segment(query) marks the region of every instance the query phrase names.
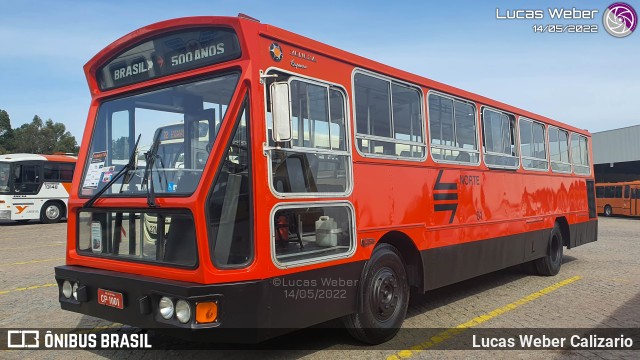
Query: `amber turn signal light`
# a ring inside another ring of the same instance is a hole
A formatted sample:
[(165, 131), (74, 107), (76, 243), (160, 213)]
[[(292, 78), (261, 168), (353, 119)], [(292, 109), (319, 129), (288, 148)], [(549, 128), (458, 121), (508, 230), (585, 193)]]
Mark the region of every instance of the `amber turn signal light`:
[(196, 304), (196, 314), (195, 318), (197, 324), (210, 323), (217, 321), (218, 310), (218, 306), (216, 302), (201, 302)]

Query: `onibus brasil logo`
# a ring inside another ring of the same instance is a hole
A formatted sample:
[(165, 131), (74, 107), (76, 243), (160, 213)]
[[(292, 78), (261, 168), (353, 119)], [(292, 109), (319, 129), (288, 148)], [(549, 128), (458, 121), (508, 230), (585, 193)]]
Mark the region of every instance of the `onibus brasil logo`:
[(638, 19), (636, 11), (628, 4), (620, 2), (612, 4), (605, 9), (603, 16), (603, 24), (606, 31), (612, 36), (620, 38), (628, 36), (634, 31), (637, 25)]

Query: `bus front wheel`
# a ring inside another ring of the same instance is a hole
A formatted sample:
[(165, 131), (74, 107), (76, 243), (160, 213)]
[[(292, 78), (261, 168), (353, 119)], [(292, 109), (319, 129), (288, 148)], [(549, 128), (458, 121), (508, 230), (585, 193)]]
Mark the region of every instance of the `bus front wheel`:
[(380, 244), (374, 251), (364, 270), (359, 296), (360, 311), (344, 318), (345, 325), (351, 335), (358, 340), (370, 344), (378, 344), (388, 341), (397, 334), (405, 318), (409, 300), (409, 288), (406, 271), (400, 254), (396, 248), (389, 244)]
[(610, 217), (612, 214), (612, 209), (610, 205), (606, 205), (604, 208), (604, 215), (608, 217)]
[(556, 223), (550, 234), (548, 253), (545, 257), (535, 260), (535, 267), (539, 275), (548, 276), (553, 276), (558, 274), (562, 263), (563, 251), (563, 243), (564, 245), (562, 234), (557, 223)]
[(47, 202), (42, 206), (40, 218), (43, 223), (55, 223), (59, 222), (62, 217), (63, 212), (63, 208), (60, 203), (56, 202)]

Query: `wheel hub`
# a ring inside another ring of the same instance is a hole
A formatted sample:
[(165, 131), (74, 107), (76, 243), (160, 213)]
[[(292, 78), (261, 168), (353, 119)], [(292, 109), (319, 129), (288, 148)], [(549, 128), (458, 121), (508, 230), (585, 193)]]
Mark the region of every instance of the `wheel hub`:
[(385, 268), (379, 270), (375, 276), (373, 285), (371, 289), (372, 300), (371, 304), (373, 312), (378, 319), (383, 321), (389, 319), (396, 310), (399, 300), (399, 288), (396, 274), (391, 269)]
[(52, 220), (58, 218), (60, 212), (58, 208), (58, 207), (51, 205), (52, 206), (48, 206), (45, 212), (45, 214), (47, 217), (47, 218)]

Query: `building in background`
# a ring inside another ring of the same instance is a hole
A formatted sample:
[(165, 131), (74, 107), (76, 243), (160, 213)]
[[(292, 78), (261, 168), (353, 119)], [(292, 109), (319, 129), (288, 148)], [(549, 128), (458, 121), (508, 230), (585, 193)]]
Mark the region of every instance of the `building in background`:
[(595, 176), (596, 182), (600, 183), (607, 182), (616, 182), (640, 180), (640, 125), (599, 132), (592, 134)]

